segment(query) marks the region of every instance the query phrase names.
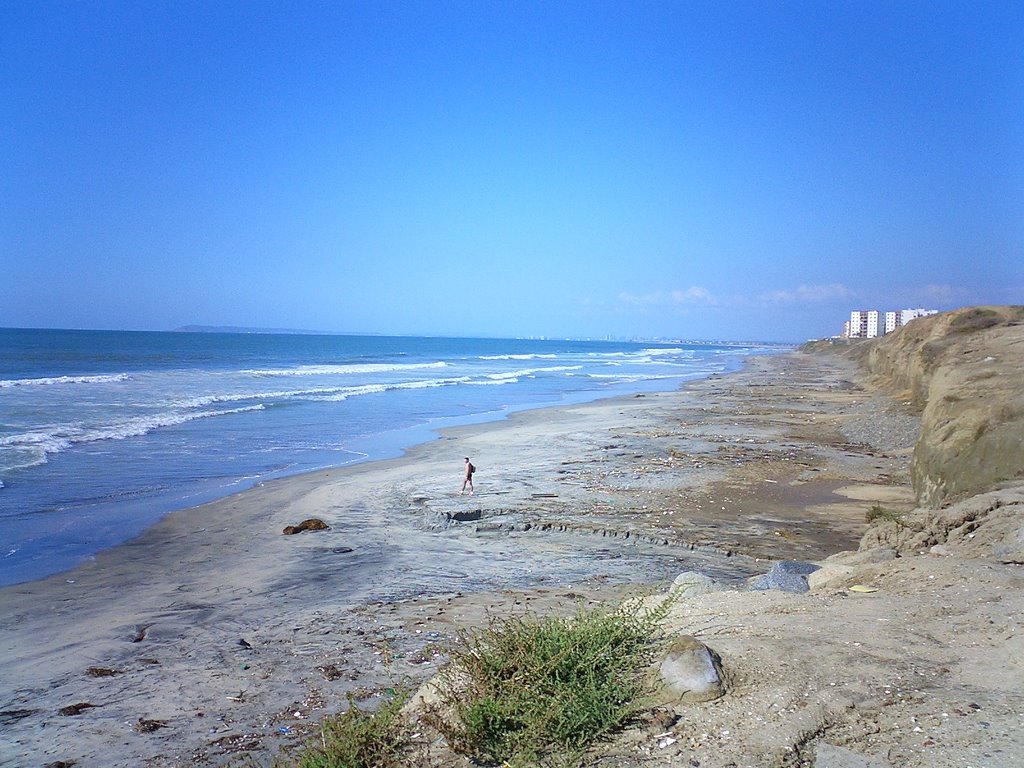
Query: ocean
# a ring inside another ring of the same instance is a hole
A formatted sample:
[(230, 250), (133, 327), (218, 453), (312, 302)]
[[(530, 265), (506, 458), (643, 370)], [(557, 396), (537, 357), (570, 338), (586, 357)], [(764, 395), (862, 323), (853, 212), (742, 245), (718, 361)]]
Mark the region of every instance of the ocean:
[(635, 392), (674, 389), (684, 381), (736, 369), (745, 356), (778, 350), (759, 345), (292, 334), (147, 332), (0, 329), (0, 586), (32, 580), (68, 570), (99, 551), (131, 539), (168, 513), (232, 494), (265, 480), (317, 469), (397, 456), (406, 448), (433, 439), (442, 427), (498, 419), (514, 411), (592, 400)]

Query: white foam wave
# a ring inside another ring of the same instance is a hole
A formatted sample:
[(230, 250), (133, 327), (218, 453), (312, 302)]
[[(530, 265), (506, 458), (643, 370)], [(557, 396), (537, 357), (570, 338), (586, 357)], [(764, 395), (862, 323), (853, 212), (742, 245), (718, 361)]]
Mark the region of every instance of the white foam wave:
[(370, 384), (340, 389), (333, 394), (315, 398), (319, 400), (330, 402), (337, 402), (345, 400), (351, 397), (370, 394), (378, 394), (387, 391), (425, 389), (468, 383), (472, 383), (470, 377), (454, 377), (446, 379), (434, 379), (386, 384)]
[(70, 376), (47, 377), (23, 379), (0, 380), (0, 389), (27, 386), (44, 386), (74, 384), (92, 384), (113, 383), (130, 380), (129, 375), (125, 373), (115, 374)]
[(525, 354), (508, 354), (484, 356), (479, 357), (480, 360), (522, 360), (545, 359), (557, 359), (557, 354), (539, 353), (529, 353)]
[(577, 365), (575, 366), (556, 366), (524, 369), (516, 371), (488, 374), (489, 378), (497, 380), (526, 377), (535, 375), (539, 373), (549, 373), (580, 370), (583, 366)]
[(592, 352), (588, 353), (588, 357), (599, 358), (622, 358), (634, 353), (630, 353), (622, 351), (617, 351), (615, 352)]
[(347, 387), (317, 387), (311, 388), (288, 390), (274, 390), (254, 392), (245, 392), (198, 396), (172, 403), (173, 407), (196, 408), (201, 408), (220, 403), (233, 403), (249, 401), (283, 400), (316, 397), (346, 391)]
[(716, 372), (716, 370), (691, 370), (685, 373), (653, 374), (641, 374), (639, 373), (630, 375), (612, 374), (588, 373), (584, 375), (589, 378), (616, 380), (625, 383), (631, 382), (661, 380), (698, 378), (709, 375)]
[(262, 377), (310, 376), (346, 375), (357, 374), (371, 374), (446, 367), (446, 363), (441, 361), (426, 363), (392, 364), (357, 364), (298, 366), (294, 368), (274, 369), (250, 369), (241, 371), (243, 374)]
[(285, 400), (304, 399), (322, 401), (341, 401), (355, 395), (373, 394), (392, 390), (432, 388), (470, 382), (469, 377), (458, 377), (421, 380), (404, 382), (378, 383), (339, 387), (318, 387), (288, 390), (277, 390), (201, 396), (175, 402), (175, 406), (190, 408), (199, 408), (221, 403), (229, 403), (250, 401)]
[(144, 435), (157, 429), (181, 424), (196, 420), (260, 410), (264, 407), (260, 404), (239, 408), (191, 412), (168, 412), (132, 418), (113, 424), (97, 427), (90, 427), (78, 425), (62, 425), (47, 429), (11, 435), (0, 438), (0, 449), (20, 453), (28, 453), (31, 458), (22, 459), (22, 463), (7, 466), (9, 468), (31, 466), (46, 462), (46, 455), (61, 452), (76, 444), (96, 442), (106, 440), (120, 440)]
[(642, 354), (653, 356), (668, 355), (677, 355), (689, 352), (690, 356), (692, 356), (692, 351), (676, 347), (671, 348), (646, 348), (642, 350)]

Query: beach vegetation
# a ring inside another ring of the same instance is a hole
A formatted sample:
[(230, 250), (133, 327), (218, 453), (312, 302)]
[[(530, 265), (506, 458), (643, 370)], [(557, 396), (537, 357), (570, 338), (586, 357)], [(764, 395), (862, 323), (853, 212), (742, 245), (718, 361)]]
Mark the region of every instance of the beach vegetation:
[(659, 627), (669, 606), (667, 601), (649, 612), (623, 606), (612, 609), (579, 609), (573, 618), (517, 616), (493, 618), (487, 627), (461, 634), (440, 683), (440, 701), (427, 712), (427, 720), (443, 735), (454, 750), (478, 762), (518, 768), (528, 766), (576, 766), (599, 740), (636, 719), (654, 691), (648, 669), (663, 640)]
[(361, 710), (350, 696), (348, 709), (343, 713), (326, 718), (322, 722), (319, 740), (305, 747), (298, 755), (294, 765), (298, 768), (398, 768), (406, 764), (404, 755), (409, 741), (408, 723), (402, 712), (403, 707), (410, 697), (409, 691), (397, 690), (373, 712)]
[(881, 522), (892, 522), (902, 526), (904, 520), (904, 513), (897, 510), (893, 510), (879, 505), (872, 505), (868, 510), (866, 514), (866, 522), (870, 524)]
[(950, 333), (972, 333), (987, 329), (1003, 323), (1004, 319), (1001, 314), (992, 308), (984, 307), (972, 307), (956, 314), (952, 319), (949, 327)]

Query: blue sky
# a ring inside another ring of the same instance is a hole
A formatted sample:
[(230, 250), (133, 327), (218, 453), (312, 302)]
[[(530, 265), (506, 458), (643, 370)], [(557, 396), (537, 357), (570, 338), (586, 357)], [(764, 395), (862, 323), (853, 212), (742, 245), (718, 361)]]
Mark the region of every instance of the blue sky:
[(851, 309), (948, 308), (979, 303), (1024, 303), (1024, 12), (1017, 2), (404, 2), (56, 2), (11, 0), (0, 8), (0, 326), (164, 329), (192, 323), (382, 333), (796, 340), (838, 333)]

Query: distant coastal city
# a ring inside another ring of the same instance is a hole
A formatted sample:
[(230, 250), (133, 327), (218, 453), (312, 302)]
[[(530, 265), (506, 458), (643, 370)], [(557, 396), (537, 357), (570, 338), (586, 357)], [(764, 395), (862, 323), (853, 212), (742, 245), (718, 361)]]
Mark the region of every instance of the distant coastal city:
[(842, 338), (871, 338), (890, 333), (914, 319), (925, 316), (938, 314), (938, 310), (918, 308), (881, 312), (877, 310), (855, 310), (851, 312), (850, 320), (845, 322), (843, 326)]

